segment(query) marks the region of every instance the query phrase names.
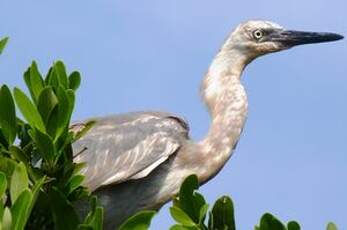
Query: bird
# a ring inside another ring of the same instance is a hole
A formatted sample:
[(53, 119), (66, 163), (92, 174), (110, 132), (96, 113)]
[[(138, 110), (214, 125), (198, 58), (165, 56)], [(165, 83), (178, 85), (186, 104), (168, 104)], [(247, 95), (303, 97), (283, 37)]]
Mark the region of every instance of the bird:
[[(341, 40), (343, 36), (335, 33), (288, 30), (273, 22), (262, 20), (249, 20), (238, 25), (229, 35), (211, 63), (201, 84), (201, 95), (211, 117), (210, 127), (204, 138), (196, 143), (190, 139), (188, 124), (184, 119), (171, 113), (151, 111), (147, 112), (134, 112), (97, 118), (93, 119), (94, 125), (81, 139), (74, 143), (73, 148), (75, 155), (74, 162), (78, 163), (85, 162), (87, 166), (81, 171), (85, 178), (84, 185), (97, 196), (105, 211), (104, 223), (105, 229), (117, 229), (123, 221), (140, 210), (158, 210), (178, 193), (181, 184), (188, 175), (196, 174), (200, 184), (204, 184), (217, 174), (231, 157), (238, 142), (247, 118), (248, 105), (246, 92), (241, 80), (242, 73), (246, 66), (256, 58), (267, 54), (285, 50), (298, 45), (326, 42)], [(77, 130), (82, 129), (86, 122), (76, 123), (73, 129)]]

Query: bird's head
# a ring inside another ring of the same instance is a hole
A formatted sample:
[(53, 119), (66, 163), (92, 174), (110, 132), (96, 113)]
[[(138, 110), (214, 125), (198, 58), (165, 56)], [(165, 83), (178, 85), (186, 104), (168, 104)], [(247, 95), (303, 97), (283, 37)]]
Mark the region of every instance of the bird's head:
[(309, 32), (303, 31), (287, 30), (275, 23), (267, 21), (253, 20), (241, 24), (233, 31), (223, 47), (224, 52), (232, 49), (236, 50), (252, 59), (262, 55), (287, 49), (298, 45), (333, 41), (338, 40), (343, 38), (343, 36), (335, 33), (317, 32)]

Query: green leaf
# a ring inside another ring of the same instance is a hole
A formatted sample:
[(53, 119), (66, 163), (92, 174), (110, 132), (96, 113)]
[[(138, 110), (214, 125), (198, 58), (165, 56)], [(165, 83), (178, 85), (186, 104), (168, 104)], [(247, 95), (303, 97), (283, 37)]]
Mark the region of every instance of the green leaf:
[(268, 213), (265, 213), (261, 218), (260, 222), (260, 226), (259, 226), (261, 230), (285, 230), (285, 226), (277, 219), (272, 215)]
[(36, 182), (32, 189), (32, 195), (33, 193), (32, 200), (32, 201), (28, 209), (30, 211), (28, 211), (30, 214), (36, 202), (40, 192), (40, 190), (42, 187), (46, 179), (45, 175), (44, 177), (43, 177)]
[(202, 195), (194, 191), (197, 190), (199, 186), (198, 181), (198, 179), (196, 175), (189, 175), (184, 181), (181, 186), (179, 193), (179, 198), (177, 203), (178, 207), (184, 211), (194, 222), (198, 224), (199, 223), (200, 215), (200, 210), (202, 206), (206, 203)]
[(204, 204), (201, 208), (199, 214), (199, 222), (200, 224), (203, 223), (206, 217), (206, 216), (209, 206), (208, 204)]
[(68, 80), (66, 72), (66, 69), (64, 63), (62, 61), (58, 61), (54, 63), (54, 67), (53, 67), (57, 75), (58, 81), (60, 85), (61, 86), (65, 89), (69, 88), (68, 87)]
[(84, 123), (79, 123), (71, 125), (69, 131), (71, 131), (73, 134), (73, 141), (76, 141), (82, 137), (95, 125), (96, 121), (94, 120), (90, 120)]
[(53, 138), (54, 136), (54, 142), (57, 142), (56, 141), (67, 127), (71, 116), (71, 104), (68, 93), (63, 88), (59, 86), (57, 91), (58, 103), (57, 110), (54, 110), (49, 120), (48, 125), (48, 132)]
[(69, 194), (79, 187), (80, 186), (81, 186), (83, 181), (85, 177), (82, 175), (77, 175), (73, 176), (70, 180), (68, 184), (68, 194)]
[(170, 230), (200, 230), (199, 228), (195, 226), (193, 227), (189, 227), (177, 224), (172, 226), (171, 225)]
[(14, 91), (14, 95), (17, 105), (22, 113), (24, 117), (27, 121), (32, 127), (36, 127), (38, 129), (42, 132), (45, 133), (45, 128), (44, 123), (40, 115), (40, 114), (36, 108), (30, 100), (19, 88), (15, 88)]
[(58, 88), (60, 84), (59, 83), (58, 77), (56, 71), (56, 70), (53, 66), (49, 71), (47, 78), (48, 80), (48, 85), (52, 86), (56, 91), (57, 89)]
[(3, 195), (4, 195), (7, 188), (7, 182), (6, 175), (2, 172), (0, 172), (0, 201), (3, 197)]
[(79, 72), (75, 71), (71, 73), (69, 77), (69, 88), (75, 91), (79, 88), (81, 81), (81, 77)]
[(7, 207), (5, 207), (3, 217), (1, 223), (2, 221), (2, 230), (9, 230), (13, 228), (11, 228), (12, 226), (12, 217), (10, 209)]
[(28, 155), (26, 155), (22, 149), (17, 147), (18, 146), (11, 146), (9, 149), (12, 156), (17, 160), (22, 162), (26, 165), (30, 164), (29, 163), (29, 159)]
[(10, 145), (14, 142), (16, 135), (16, 127), (17, 129), (16, 118), (15, 105), (10, 91), (8, 87), (4, 84), (0, 89), (0, 126), (2, 129), (3, 133), (7, 140), (8, 144), (10, 144)]
[(57, 188), (53, 187), (50, 192), (49, 195), (49, 200), (52, 211), (54, 223), (57, 230), (75, 230), (77, 227), (79, 223), (79, 218), (72, 205), (67, 199)]
[(194, 226), (195, 224), (194, 222), (184, 211), (177, 207), (170, 207), (170, 213), (174, 220), (179, 223), (188, 226)]
[(55, 158), (55, 150), (54, 146), (53, 141), (51, 138), (51, 137), (44, 133), (40, 132), (40, 130), (36, 129), (32, 129), (28, 131), (35, 144), (38, 149), (40, 154), (45, 161), (52, 165), (53, 165)]
[(233, 204), (231, 198), (226, 196), (222, 196), (224, 197), (219, 198), (215, 203), (212, 210), (213, 220), (213, 225), (215, 229), (223, 229), (234, 230), (236, 229), (235, 225)]
[(300, 225), (295, 221), (290, 221), (289, 223), (288, 221), (287, 228), (289, 230), (300, 230)]
[(149, 227), (152, 219), (156, 213), (155, 211), (141, 211), (131, 217), (122, 224), (118, 230), (135, 230), (133, 229), (140, 230), (148, 230)]
[(23, 230), (30, 215), (29, 209), (33, 197), (32, 194), (29, 189), (25, 189), (20, 195), (16, 201), (11, 208), (12, 217), (13, 217), (12, 229), (15, 230)]
[(327, 230), (338, 230), (337, 226), (333, 223), (331, 222), (329, 222), (327, 226)]
[(8, 37), (6, 37), (0, 40), (0, 55), (3, 51), (3, 50), (5, 47), (8, 41)]
[(103, 208), (101, 207), (97, 207), (89, 224), (92, 228), (92, 229), (97, 230), (102, 230), (103, 228)]
[(49, 118), (50, 117), (53, 110), (57, 105), (58, 103), (58, 99), (55, 94), (51, 86), (47, 86), (49, 87), (45, 87), (41, 92), (39, 96), (38, 103), (38, 109), (45, 124), (47, 125)]
[(15, 168), (11, 178), (10, 189), (10, 194), (12, 203), (15, 203), (18, 197), (24, 190), (28, 188), (29, 179), (28, 178), (27, 172), (24, 164), (22, 162), (18, 164), (17, 165)]
[(0, 157), (0, 171), (4, 172), (7, 176), (7, 180), (10, 181), (10, 179), (9, 175), (12, 175), (14, 171), (18, 164), (17, 163), (17, 162), (9, 158), (5, 157)]
[(33, 61), (31, 66), (30, 69), (30, 87), (29, 89), (32, 93), (33, 98), (32, 98), (35, 103), (37, 103), (39, 96), (44, 87), (44, 85), (42, 77), (38, 69), (37, 65), (35, 61)]

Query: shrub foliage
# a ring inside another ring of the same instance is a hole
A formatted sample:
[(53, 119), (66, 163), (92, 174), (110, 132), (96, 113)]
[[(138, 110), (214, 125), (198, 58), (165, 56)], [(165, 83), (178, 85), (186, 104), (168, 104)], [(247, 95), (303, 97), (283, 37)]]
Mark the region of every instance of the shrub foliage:
[[(24, 79), (30, 96), (26, 95), (21, 89), (15, 87), (12, 93), (7, 85), (1, 85), (0, 90), (0, 229), (9, 230), (35, 229), (80, 230), (101, 230), (103, 226), (103, 209), (98, 203), (96, 197), (92, 196), (82, 184), (84, 177), (79, 172), (85, 165), (73, 163), (72, 143), (78, 140), (90, 127), (89, 125), (77, 133), (70, 131), (70, 122), (75, 103), (75, 95), (81, 81), (80, 73), (76, 71), (68, 73), (62, 61), (56, 61), (44, 77), (40, 72), (35, 61), (24, 73)], [(221, 196), (210, 209), (204, 198), (198, 191), (198, 179), (196, 175), (191, 175), (185, 179), (178, 194), (173, 200), (170, 213), (175, 223), (169, 230), (236, 230), (233, 201), (229, 196)], [(255, 226), (254, 230), (300, 230), (300, 226), (295, 220), (284, 224), (271, 214), (267, 213), (261, 217), (259, 224)], [(142, 211), (129, 218), (119, 229), (124, 230), (147, 230), (156, 211)], [(90, 209), (88, 214), (84, 219), (80, 218), (72, 204), (81, 199), (88, 199), (90, 203)], [(0, 55), (9, 39), (5, 38), (0, 41)], [(329, 223), (326, 230), (338, 230), (334, 223)]]

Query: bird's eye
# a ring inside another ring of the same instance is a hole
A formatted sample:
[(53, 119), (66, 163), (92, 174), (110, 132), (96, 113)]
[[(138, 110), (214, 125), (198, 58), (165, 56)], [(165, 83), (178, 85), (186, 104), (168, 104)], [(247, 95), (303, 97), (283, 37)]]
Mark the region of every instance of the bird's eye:
[(253, 33), (253, 37), (258, 40), (262, 38), (264, 34), (262, 30), (255, 30)]

